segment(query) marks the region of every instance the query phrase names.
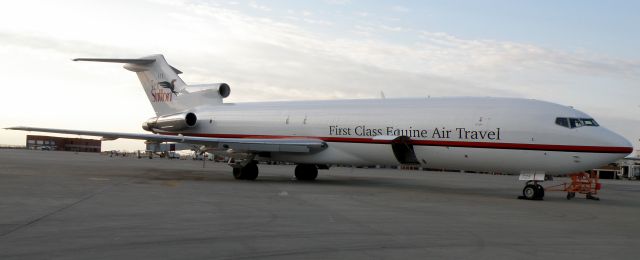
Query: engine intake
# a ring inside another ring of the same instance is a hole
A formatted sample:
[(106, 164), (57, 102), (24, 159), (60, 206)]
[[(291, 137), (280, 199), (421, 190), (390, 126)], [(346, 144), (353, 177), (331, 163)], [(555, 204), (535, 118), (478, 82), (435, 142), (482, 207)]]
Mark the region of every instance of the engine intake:
[(186, 113), (181, 113), (162, 116), (151, 118), (142, 124), (142, 128), (146, 131), (156, 132), (157, 131), (178, 131), (190, 128), (195, 127), (197, 123), (197, 116), (191, 112)]
[(231, 90), (229, 85), (225, 83), (221, 83), (218, 88), (218, 92), (221, 97), (224, 98), (228, 97), (230, 94)]

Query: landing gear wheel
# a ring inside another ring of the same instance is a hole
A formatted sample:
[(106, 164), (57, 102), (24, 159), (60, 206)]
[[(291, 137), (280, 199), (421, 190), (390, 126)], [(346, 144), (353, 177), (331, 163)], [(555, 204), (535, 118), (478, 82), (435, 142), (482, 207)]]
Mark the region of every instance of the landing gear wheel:
[(538, 188), (534, 185), (528, 184), (530, 185), (526, 185), (523, 190), (523, 197), (526, 199), (531, 200), (535, 199), (537, 194), (536, 195)]
[(318, 174), (318, 170), (316, 165), (308, 164), (300, 164), (296, 166), (295, 171), (295, 176), (297, 180), (304, 181), (312, 181), (316, 179)]
[(524, 187), (523, 191), (523, 195), (524, 196), (518, 197), (522, 199), (533, 200), (542, 200), (544, 196), (544, 187), (538, 184), (528, 184)]
[(245, 166), (241, 168), (233, 168), (233, 175), (235, 179), (246, 180), (255, 180), (258, 176), (259, 171), (258, 168), (257, 163), (256, 161), (252, 161)]
[(537, 190), (536, 199), (542, 200), (543, 199), (545, 194), (544, 191), (544, 187), (543, 187), (539, 184), (534, 185), (536, 186)]
[(243, 179), (242, 170), (242, 168), (233, 168), (233, 175), (235, 179)]

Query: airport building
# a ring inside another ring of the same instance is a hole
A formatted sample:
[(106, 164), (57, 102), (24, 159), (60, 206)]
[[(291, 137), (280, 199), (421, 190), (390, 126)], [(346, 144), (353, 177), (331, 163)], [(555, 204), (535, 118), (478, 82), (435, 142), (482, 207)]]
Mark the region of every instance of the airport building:
[(101, 140), (90, 139), (74, 138), (69, 138), (49, 136), (33, 135), (27, 135), (26, 140), (26, 145), (27, 149), (40, 150), (72, 151), (77, 152), (95, 152), (97, 153), (101, 152)]
[(621, 159), (616, 162), (616, 164), (619, 168), (618, 174), (618, 178), (635, 179), (640, 179), (640, 158), (638, 157), (626, 157), (628, 158)]

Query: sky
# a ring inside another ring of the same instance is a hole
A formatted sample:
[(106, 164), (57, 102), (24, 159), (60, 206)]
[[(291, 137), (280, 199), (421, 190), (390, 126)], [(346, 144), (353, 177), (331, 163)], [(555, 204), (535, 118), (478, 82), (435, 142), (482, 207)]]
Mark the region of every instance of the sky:
[[(136, 76), (117, 64), (71, 62), (76, 57), (134, 58), (157, 53), (164, 54), (169, 63), (185, 73), (180, 76), (189, 84), (225, 82), (233, 88), (228, 102), (362, 98), (378, 98), (382, 91), (387, 98), (403, 97), (490, 96), (540, 99), (574, 107), (591, 115), (601, 124), (623, 135), (640, 150), (640, 28), (640, 1), (532, 1), (489, 0), (485, 1), (367, 1), (347, 0), (289, 1), (192, 1), (188, 0), (106, 1), (37, 1), (21, 0), (3, 4), (3, 14), (0, 18), (0, 67), (4, 89), (0, 106), (0, 127), (21, 125), (77, 129), (144, 133), (140, 124), (154, 114)], [(119, 140), (103, 143), (103, 150), (118, 149), (132, 150), (145, 149), (142, 141)], [(24, 145), (26, 132), (0, 130), (0, 144)]]

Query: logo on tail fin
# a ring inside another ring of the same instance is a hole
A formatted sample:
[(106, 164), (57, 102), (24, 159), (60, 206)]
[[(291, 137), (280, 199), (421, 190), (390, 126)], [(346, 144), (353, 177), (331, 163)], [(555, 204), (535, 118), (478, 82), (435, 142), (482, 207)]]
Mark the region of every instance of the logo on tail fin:
[(161, 87), (169, 89), (171, 92), (177, 96), (178, 92), (175, 91), (175, 85), (176, 79), (174, 79), (170, 82), (166, 81), (160, 82), (157, 84), (161, 86)]
[(171, 102), (172, 100), (173, 95), (178, 95), (178, 93), (175, 89), (175, 85), (176, 79), (174, 79), (170, 82), (166, 81), (159, 82), (156, 84), (152, 84), (151, 93), (152, 98), (152, 102)]

